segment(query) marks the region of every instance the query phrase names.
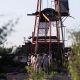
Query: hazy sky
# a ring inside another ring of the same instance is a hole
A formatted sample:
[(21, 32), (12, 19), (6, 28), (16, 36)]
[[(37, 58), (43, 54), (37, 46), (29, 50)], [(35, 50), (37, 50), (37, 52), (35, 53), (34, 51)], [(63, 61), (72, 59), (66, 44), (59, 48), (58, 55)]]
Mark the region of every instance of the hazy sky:
[[(33, 30), (34, 22), (34, 17), (31, 17), (26, 15), (27, 13), (31, 13), (35, 11), (36, 9), (36, 4), (37, 0), (0, 0), (0, 15), (4, 15), (5, 16), (0, 16), (0, 26), (4, 25), (2, 24), (9, 22), (7, 21), (13, 19), (13, 21), (17, 20), (15, 19), (19, 17), (20, 19), (18, 24), (17, 25), (16, 24), (14, 28), (15, 32), (14, 32), (10, 35), (8, 37), (7, 45), (12, 46), (13, 44), (13, 46), (15, 45), (19, 45), (23, 44), (23, 38), (26, 37), (26, 40), (28, 36), (31, 36)], [(71, 18), (67, 18), (67, 19), (64, 24), (65, 24), (66, 27), (67, 25), (66, 29), (70, 29), (76, 27), (76, 28), (80, 27), (80, 1), (78, 0), (69, 0), (70, 15), (76, 19)], [(42, 0), (45, 2), (45, 7), (47, 4), (47, 0), (46, 0)], [(48, 0), (48, 1), (52, 1), (50, 0)], [(67, 38), (66, 39), (67, 41)]]

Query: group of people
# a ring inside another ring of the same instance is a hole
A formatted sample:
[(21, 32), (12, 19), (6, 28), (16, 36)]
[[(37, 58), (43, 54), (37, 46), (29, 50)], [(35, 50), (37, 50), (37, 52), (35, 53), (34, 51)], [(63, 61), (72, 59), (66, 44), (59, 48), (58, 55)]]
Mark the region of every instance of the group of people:
[(30, 64), (28, 65), (32, 66), (35, 71), (37, 71), (44, 70), (47, 74), (49, 72), (49, 68), (52, 63), (52, 54), (51, 53), (47, 54), (43, 53), (43, 55), (39, 54), (35, 54), (34, 56), (34, 54), (30, 56)]

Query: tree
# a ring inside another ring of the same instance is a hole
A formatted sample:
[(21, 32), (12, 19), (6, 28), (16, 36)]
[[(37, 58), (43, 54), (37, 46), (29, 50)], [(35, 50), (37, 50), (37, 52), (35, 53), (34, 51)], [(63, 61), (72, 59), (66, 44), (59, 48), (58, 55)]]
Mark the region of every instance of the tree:
[(7, 36), (10, 34), (11, 34), (12, 31), (14, 31), (13, 27), (17, 24), (18, 24), (19, 19), (18, 17), (15, 21), (14, 23), (13, 20), (10, 20), (0, 28), (0, 45), (4, 44), (7, 40)]
[(71, 60), (68, 62), (70, 62), (71, 72), (73, 79), (74, 80), (79, 80), (80, 78), (80, 30), (74, 31), (76, 30), (72, 30), (68, 32), (70, 32), (70, 34), (69, 38), (71, 38), (73, 44), (72, 45), (72, 50), (74, 54), (74, 55), (71, 56)]
[(13, 29), (16, 24), (18, 24), (20, 18), (17, 18), (14, 22), (12, 19), (7, 22), (7, 23), (2, 26), (1, 25), (0, 32), (0, 54), (4, 54), (8, 53), (13, 49), (9, 48), (1, 47), (1, 45), (5, 44), (6, 40), (7, 42), (7, 37), (15, 30)]
[(72, 47), (75, 53), (80, 53), (80, 30), (74, 31), (76, 30), (71, 30), (69, 31), (70, 35), (69, 38), (71, 38), (72, 42)]
[(71, 33), (70, 34), (69, 38), (73, 39), (72, 40), (72, 42), (75, 46), (76, 45), (80, 44), (80, 30), (76, 31), (74, 30), (76, 29), (73, 29), (67, 32)]
[(12, 48), (6, 48), (0, 47), (0, 55), (2, 55), (9, 54), (12, 50)]

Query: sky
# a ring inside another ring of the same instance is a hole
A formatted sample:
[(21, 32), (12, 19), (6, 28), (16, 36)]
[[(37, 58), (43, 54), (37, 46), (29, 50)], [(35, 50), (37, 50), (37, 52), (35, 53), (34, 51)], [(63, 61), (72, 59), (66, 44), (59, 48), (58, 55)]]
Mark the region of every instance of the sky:
[[(28, 13), (32, 13), (36, 11), (36, 6), (37, 0), (0, 0), (0, 15), (4, 15), (2, 16), (0, 16), (0, 27), (5, 24), (10, 20), (11, 20), (15, 21), (18, 17), (20, 19), (18, 23), (18, 24), (15, 25), (14, 30), (8, 37), (7, 39), (6, 46), (11, 46), (9, 47), (13, 46), (17, 46), (22, 45), (24, 41), (24, 37), (26, 37), (27, 40), (28, 38), (28, 37), (32, 35), (32, 33), (34, 26), (34, 17), (27, 16)], [(64, 23), (65, 27), (66, 25), (66, 30), (69, 29), (75, 28), (76, 29), (80, 29), (79, 26), (80, 28), (80, 8), (79, 10), (80, 6), (80, 1), (78, 0), (69, 0), (69, 4), (70, 14), (72, 17), (68, 17)], [(70, 43), (67, 37), (67, 32), (66, 34), (66, 38), (67, 42), (66, 40), (67, 45), (70, 44)], [(47, 6), (47, 0), (43, 0), (45, 4), (42, 5)], [(52, 0), (48, 0), (48, 2), (50, 1)], [(75, 18), (72, 18), (73, 17)]]

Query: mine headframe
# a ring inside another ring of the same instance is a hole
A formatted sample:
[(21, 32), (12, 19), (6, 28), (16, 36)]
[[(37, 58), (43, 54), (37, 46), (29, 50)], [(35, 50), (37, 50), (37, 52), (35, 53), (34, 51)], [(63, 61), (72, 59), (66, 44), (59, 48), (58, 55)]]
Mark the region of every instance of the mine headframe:
[[(32, 33), (32, 53), (36, 53), (34, 54), (47, 52), (50, 53), (51, 51), (55, 60), (56, 57), (57, 61), (57, 65), (59, 61), (59, 65), (62, 64), (64, 56), (64, 40), (65, 42), (63, 29), (64, 27), (63, 22), (65, 19), (65, 18), (69, 16), (69, 13), (68, 0), (53, 0), (53, 1), (51, 0), (51, 1), (53, 4), (51, 8), (46, 8), (42, 9), (42, 0), (37, 0), (37, 9), (35, 13), (29, 14), (27, 15), (31, 15), (33, 16), (34, 14), (35, 18), (34, 31)], [(54, 4), (54, 8), (53, 6)]]
[(49, 52), (51, 48), (51, 44), (55, 44), (54, 43), (58, 45), (59, 43), (59, 45), (63, 45), (64, 48), (64, 39), (63, 26), (64, 28), (63, 24), (63, 20), (66, 20), (62, 18), (65, 18), (69, 16), (69, 11), (68, 0), (53, 0), (53, 1), (51, 0), (52, 4), (53, 2), (54, 8), (53, 10), (53, 6), (50, 8), (48, 8), (42, 9), (42, 1), (44, 0), (37, 0), (37, 8), (35, 13), (29, 14), (27, 15), (34, 15), (35, 17), (34, 31), (32, 33), (32, 52), (36, 53), (38, 53), (36, 52), (40, 50), (38, 49), (40, 44), (44, 44), (46, 48), (46, 43), (49, 48)]

